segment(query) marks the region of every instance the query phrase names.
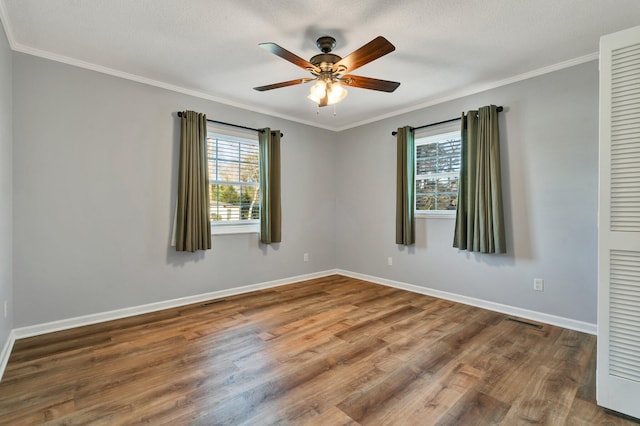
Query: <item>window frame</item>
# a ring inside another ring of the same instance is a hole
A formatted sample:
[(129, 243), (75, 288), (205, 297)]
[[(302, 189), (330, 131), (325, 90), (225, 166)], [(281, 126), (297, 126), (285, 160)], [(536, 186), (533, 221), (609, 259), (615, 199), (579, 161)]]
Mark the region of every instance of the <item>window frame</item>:
[(417, 164), (418, 158), (417, 154), (418, 146), (427, 144), (425, 143), (419, 143), (420, 140), (427, 139), (435, 139), (439, 136), (445, 135), (451, 133), (457, 133), (461, 138), (460, 131), (460, 125), (459, 122), (449, 123), (415, 131), (414, 138), (414, 189), (415, 198), (414, 201), (414, 215), (416, 218), (455, 219), (456, 215), (456, 210), (417, 210), (417, 183), (419, 176), (423, 178), (424, 175), (417, 175)]
[[(214, 138), (224, 139), (235, 142), (258, 146), (258, 135), (256, 132), (226, 127), (212, 123), (207, 123), (207, 160), (211, 161), (208, 155), (208, 151), (210, 139)], [(211, 235), (218, 235), (260, 233), (260, 219), (249, 219), (245, 220), (230, 221), (227, 223), (222, 223), (221, 221), (215, 222), (211, 219)], [(255, 185), (260, 193), (260, 201), (262, 196), (261, 191), (259, 177), (258, 181)], [(209, 179), (209, 185), (223, 182)], [(259, 166), (259, 156), (258, 158), (258, 168)], [(236, 182), (231, 183), (236, 185)]]

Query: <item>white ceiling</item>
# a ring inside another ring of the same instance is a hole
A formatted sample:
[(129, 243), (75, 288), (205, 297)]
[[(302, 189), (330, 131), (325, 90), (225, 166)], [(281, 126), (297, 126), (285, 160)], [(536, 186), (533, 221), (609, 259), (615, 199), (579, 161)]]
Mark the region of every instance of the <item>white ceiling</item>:
[[(204, 97), (225, 103), (329, 129), (340, 130), (566, 66), (596, 59), (600, 36), (637, 25), (640, 21), (640, 0), (341, 0), (306, 1), (279, 0), (0, 0), (0, 15), (12, 49)], [(330, 35), (338, 39), (334, 53), (344, 57), (380, 34), (396, 46), (395, 51), (356, 70), (357, 75), (402, 82), (394, 94), (351, 88), (346, 99), (337, 105), (319, 109), (307, 98), (309, 85), (293, 86), (265, 92), (253, 91), (253, 87), (309, 76), (305, 71), (258, 47), (260, 42), (273, 42), (306, 59), (318, 53), (314, 40), (323, 35)], [(176, 110), (190, 107), (176, 104)]]

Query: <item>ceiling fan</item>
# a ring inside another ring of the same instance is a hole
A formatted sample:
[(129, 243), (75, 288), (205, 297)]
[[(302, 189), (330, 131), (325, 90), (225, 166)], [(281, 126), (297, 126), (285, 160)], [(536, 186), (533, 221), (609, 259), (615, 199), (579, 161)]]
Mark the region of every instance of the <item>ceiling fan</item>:
[(380, 35), (344, 58), (331, 53), (336, 44), (336, 40), (329, 36), (324, 36), (317, 39), (316, 45), (323, 52), (314, 56), (307, 61), (274, 43), (261, 43), (259, 46), (305, 70), (312, 74), (313, 78), (302, 78), (253, 88), (258, 91), (264, 91), (316, 81), (312, 87), (308, 98), (317, 103), (321, 107), (337, 103), (345, 97), (347, 92), (342, 85), (386, 92), (393, 92), (401, 83), (396, 82), (346, 74), (395, 50), (394, 45)]

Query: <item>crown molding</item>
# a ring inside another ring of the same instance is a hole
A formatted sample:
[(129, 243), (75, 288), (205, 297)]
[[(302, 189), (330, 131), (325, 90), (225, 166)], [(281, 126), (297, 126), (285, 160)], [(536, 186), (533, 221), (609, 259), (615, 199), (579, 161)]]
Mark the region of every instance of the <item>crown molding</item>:
[(441, 97), (429, 99), (409, 107), (403, 108), (393, 112), (373, 117), (341, 127), (328, 126), (284, 114), (279, 114), (269, 110), (230, 100), (203, 92), (148, 78), (69, 57), (38, 49), (18, 43), (15, 39), (12, 27), (9, 19), (4, 0), (0, 0), (0, 20), (4, 27), (7, 39), (12, 50), (18, 52), (74, 66), (156, 87), (242, 109), (322, 129), (339, 132), (436, 105), (539, 76), (595, 60), (599, 59), (599, 53), (595, 52), (504, 79), (470, 86)]
[(15, 45), (16, 45), (12, 27), (8, 17), (8, 13), (6, 9), (5, 0), (0, 0), (0, 23), (2, 23), (3, 28), (10, 47), (13, 50), (15, 50)]
[(474, 85), (458, 91), (455, 91), (447, 95), (425, 101), (410, 107), (405, 108), (386, 114), (378, 116), (346, 126), (341, 127), (333, 130), (337, 132), (357, 127), (418, 110), (479, 93), (543, 75), (599, 59), (599, 52), (594, 52), (589, 54), (520, 74), (504, 79), (491, 82)]
[(15, 43), (12, 47), (14, 51), (78, 67), (148, 85), (183, 94), (238, 108), (307, 125), (336, 131), (335, 129), (283, 114), (279, 114), (272, 111), (260, 108), (250, 105), (230, 100), (193, 89), (186, 88), (176, 85), (103, 66), (61, 55), (23, 45), (19, 43)]

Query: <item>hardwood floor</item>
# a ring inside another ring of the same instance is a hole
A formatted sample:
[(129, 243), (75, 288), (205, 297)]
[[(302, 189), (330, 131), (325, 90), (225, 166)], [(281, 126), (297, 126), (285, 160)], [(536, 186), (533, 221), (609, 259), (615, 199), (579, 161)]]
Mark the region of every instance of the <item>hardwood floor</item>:
[(598, 424), (617, 425), (636, 424), (608, 414), (595, 405), (595, 336), (548, 325), (539, 328), (509, 320), (506, 315), (340, 276), (334, 276), (16, 341), (0, 389), (0, 424), (133, 424), (260, 425), (283, 424), (320, 425), (451, 425), (520, 424), (579, 425)]

